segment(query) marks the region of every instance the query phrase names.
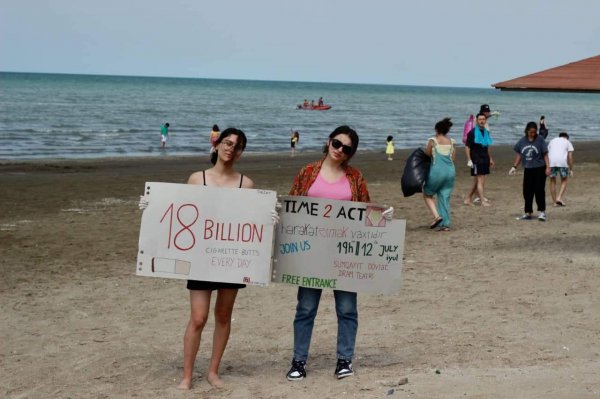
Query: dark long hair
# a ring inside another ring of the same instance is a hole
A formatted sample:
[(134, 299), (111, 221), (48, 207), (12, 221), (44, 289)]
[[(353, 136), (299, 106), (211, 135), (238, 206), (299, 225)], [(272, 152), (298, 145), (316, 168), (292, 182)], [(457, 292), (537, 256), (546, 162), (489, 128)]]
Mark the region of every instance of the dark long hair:
[(442, 120), (437, 122), (435, 125), (434, 129), (439, 133), (443, 135), (446, 135), (449, 131), (450, 129), (453, 125), (450, 118), (447, 117)]
[[(216, 141), (215, 147), (222, 142), (222, 140), (231, 135), (237, 135), (242, 146), (242, 152), (246, 148), (247, 140), (245, 133), (242, 130), (231, 127), (222, 131)], [(218, 153), (216, 149), (211, 155), (211, 162), (214, 166), (216, 164), (218, 157)]]
[(531, 128), (535, 128), (537, 133), (537, 127), (538, 129), (536, 122), (530, 121), (532, 122), (528, 122), (525, 128), (524, 133), (527, 137), (527, 133)]
[(327, 144), (323, 147), (323, 153), (328, 154), (329, 141), (335, 137), (340, 134), (344, 134), (348, 135), (352, 142), (351, 146), (352, 150), (351, 154), (347, 156), (347, 160), (344, 162), (348, 162), (356, 152), (358, 147), (359, 141), (359, 137), (355, 130), (346, 125), (343, 125), (338, 127), (329, 135), (329, 139)]

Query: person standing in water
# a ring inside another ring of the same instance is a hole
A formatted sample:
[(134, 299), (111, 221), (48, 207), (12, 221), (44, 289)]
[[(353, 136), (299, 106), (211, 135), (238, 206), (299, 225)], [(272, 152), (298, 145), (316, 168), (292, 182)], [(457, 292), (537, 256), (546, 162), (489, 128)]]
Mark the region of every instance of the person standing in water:
[(170, 124), (167, 122), (161, 126), (161, 148), (165, 148), (166, 147), (166, 143), (168, 139), (168, 136), (169, 132), (168, 132)]
[(548, 135), (548, 130), (546, 124), (545, 117), (543, 114), (540, 118), (539, 125), (539, 135), (546, 139)]
[(291, 155), (292, 157), (295, 156), (296, 148), (296, 146), (299, 140), (299, 132), (297, 131), (292, 130), (292, 135), (290, 141), (291, 151)]

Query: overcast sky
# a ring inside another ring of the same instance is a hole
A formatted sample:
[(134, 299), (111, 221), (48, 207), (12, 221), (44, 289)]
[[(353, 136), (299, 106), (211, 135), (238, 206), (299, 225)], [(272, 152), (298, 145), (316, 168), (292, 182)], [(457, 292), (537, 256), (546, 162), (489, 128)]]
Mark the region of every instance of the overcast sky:
[(494, 83), (600, 54), (600, 0), (499, 0), (494, 2), (458, 0), (212, 0), (50, 0), (0, 0), (0, 71), (48, 72), (94, 74), (219, 78), (444, 86), (487, 87)]

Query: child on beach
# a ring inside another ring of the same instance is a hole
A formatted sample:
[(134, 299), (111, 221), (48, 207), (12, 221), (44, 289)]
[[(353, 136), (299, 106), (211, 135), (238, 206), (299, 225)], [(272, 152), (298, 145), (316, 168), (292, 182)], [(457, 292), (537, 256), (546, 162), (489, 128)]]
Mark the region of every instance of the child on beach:
[(393, 135), (392, 137), (391, 135), (387, 137), (386, 151), (387, 157), (387, 158), (389, 161), (393, 160), (392, 155), (393, 157), (394, 151)]

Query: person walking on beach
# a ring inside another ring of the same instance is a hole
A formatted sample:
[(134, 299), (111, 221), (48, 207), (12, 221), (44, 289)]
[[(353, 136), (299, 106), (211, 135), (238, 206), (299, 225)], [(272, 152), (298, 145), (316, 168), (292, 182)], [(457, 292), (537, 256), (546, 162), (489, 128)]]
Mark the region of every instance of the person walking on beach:
[(220, 130), (218, 125), (214, 124), (211, 131), (210, 136), (210, 141), (211, 147), (210, 152), (211, 156), (215, 151), (217, 141), (220, 135)]
[(516, 153), (515, 161), (509, 172), (509, 175), (514, 175), (521, 161), (524, 169), (523, 188), (523, 195), (525, 204), (524, 209), (524, 215), (516, 219), (519, 220), (531, 220), (533, 211), (533, 199), (535, 198), (538, 210), (538, 220), (542, 221), (546, 221), (546, 217), (545, 188), (546, 178), (550, 173), (550, 165), (548, 157), (548, 151), (546, 143), (543, 137), (538, 134), (538, 128), (536, 122), (530, 122), (526, 124), (525, 132), (525, 136), (520, 139), (513, 148)]
[[(450, 197), (454, 187), (455, 179), (455, 169), (454, 165), (455, 155), (455, 140), (447, 137), (449, 131), (453, 124), (449, 118), (445, 118), (435, 124), (435, 136), (428, 139), (425, 153), (432, 158), (432, 161), (427, 179), (423, 189), (424, 200), (428, 209), (430, 210), (434, 218), (433, 222), (429, 227), (433, 229), (439, 226), (441, 231), (448, 231), (450, 227)], [(433, 198), (435, 194), (437, 197), (437, 205)]]
[(161, 148), (165, 148), (166, 147), (166, 143), (168, 139), (168, 132), (170, 124), (167, 122), (161, 126)]
[(467, 205), (472, 205), (475, 196), (479, 196), (482, 206), (490, 206), (490, 202), (484, 195), (484, 191), (486, 175), (490, 174), (490, 168), (494, 166), (494, 162), (489, 149), (493, 142), (489, 132), (485, 127), (487, 118), (482, 112), (476, 115), (476, 126), (468, 133), (465, 145), (465, 149), (467, 161), (467, 165), (470, 169), (471, 176), (473, 176), (473, 184), (463, 203)]
[[(495, 111), (492, 112), (490, 107), (489, 104), (482, 104), (480, 107), (479, 113), (480, 113), (484, 114), (486, 118), (485, 129), (486, 129), (490, 132), (491, 132), (490, 125), (489, 123), (492, 116), (496, 116), (499, 115), (499, 112)], [(475, 195), (473, 199), (473, 204), (477, 204), (481, 203), (481, 198), (477, 195)], [(466, 141), (466, 136), (463, 136), (463, 143), (467, 142)], [(487, 197), (485, 200), (487, 201)]]
[(393, 136), (389, 135), (391, 136), (387, 136), (387, 138), (386, 143), (387, 141), (386, 148), (387, 160), (392, 161), (393, 159), (394, 149)]
[[(303, 167), (295, 178), (289, 195), (304, 196), (364, 202), (371, 202), (366, 182), (360, 171), (348, 165), (358, 146), (359, 140), (358, 134), (348, 126), (339, 126), (330, 135), (324, 150), (324, 158)], [(294, 344), (292, 364), (286, 378), (291, 381), (300, 380), (306, 377), (306, 365), (313, 328), (320, 301), (322, 289), (298, 287), (296, 312), (294, 322)], [(354, 375), (352, 362), (358, 326), (357, 294), (352, 292), (333, 290), (338, 323), (337, 344), (337, 362), (334, 375), (339, 379)], [(391, 219), (394, 213), (391, 207), (382, 213), (387, 220)]]
[[(213, 386), (220, 389), (224, 384), (219, 375), (219, 366), (229, 338), (231, 327), (231, 318), (236, 297), (239, 289), (246, 285), (219, 282), (188, 280), (187, 287), (190, 293), (191, 312), (184, 336), (183, 365), (183, 377), (178, 388), (183, 389), (190, 389), (192, 384), (193, 370), (203, 331), (208, 319), (212, 292), (217, 290), (217, 296), (214, 311), (215, 320), (212, 347), (212, 352), (206, 380)], [(187, 183), (204, 186), (249, 189), (255, 187), (252, 180), (234, 169), (234, 164), (241, 156), (246, 146), (247, 140), (243, 131), (235, 128), (229, 128), (221, 132), (215, 143), (215, 152), (210, 156), (214, 167), (191, 174)], [(142, 195), (139, 206), (144, 210), (148, 205), (148, 200)], [(274, 210), (271, 215), (274, 225), (278, 220), (278, 214)]]
[(295, 155), (296, 150), (296, 146), (299, 140), (299, 132), (297, 131), (292, 130), (292, 135), (290, 140), (291, 152), (291, 156), (294, 157)]
[(489, 119), (492, 115), (492, 113), (489, 105), (487, 104), (482, 104), (480, 107), (479, 113), (485, 115), (486, 119), (485, 128), (490, 132)]
[[(574, 149), (572, 144), (569, 140), (569, 135), (565, 132), (561, 132), (558, 137), (551, 140), (548, 145), (548, 149), (550, 166), (550, 188), (553, 204), (556, 206), (566, 206), (563, 198), (568, 182), (569, 177), (573, 177), (573, 153)], [(556, 188), (556, 181), (559, 174), (561, 179), (559, 191), (557, 195)]]
[(548, 131), (545, 120), (545, 116), (543, 114), (540, 118), (539, 125), (539, 135), (543, 137), (545, 139), (547, 139), (548, 133)]

